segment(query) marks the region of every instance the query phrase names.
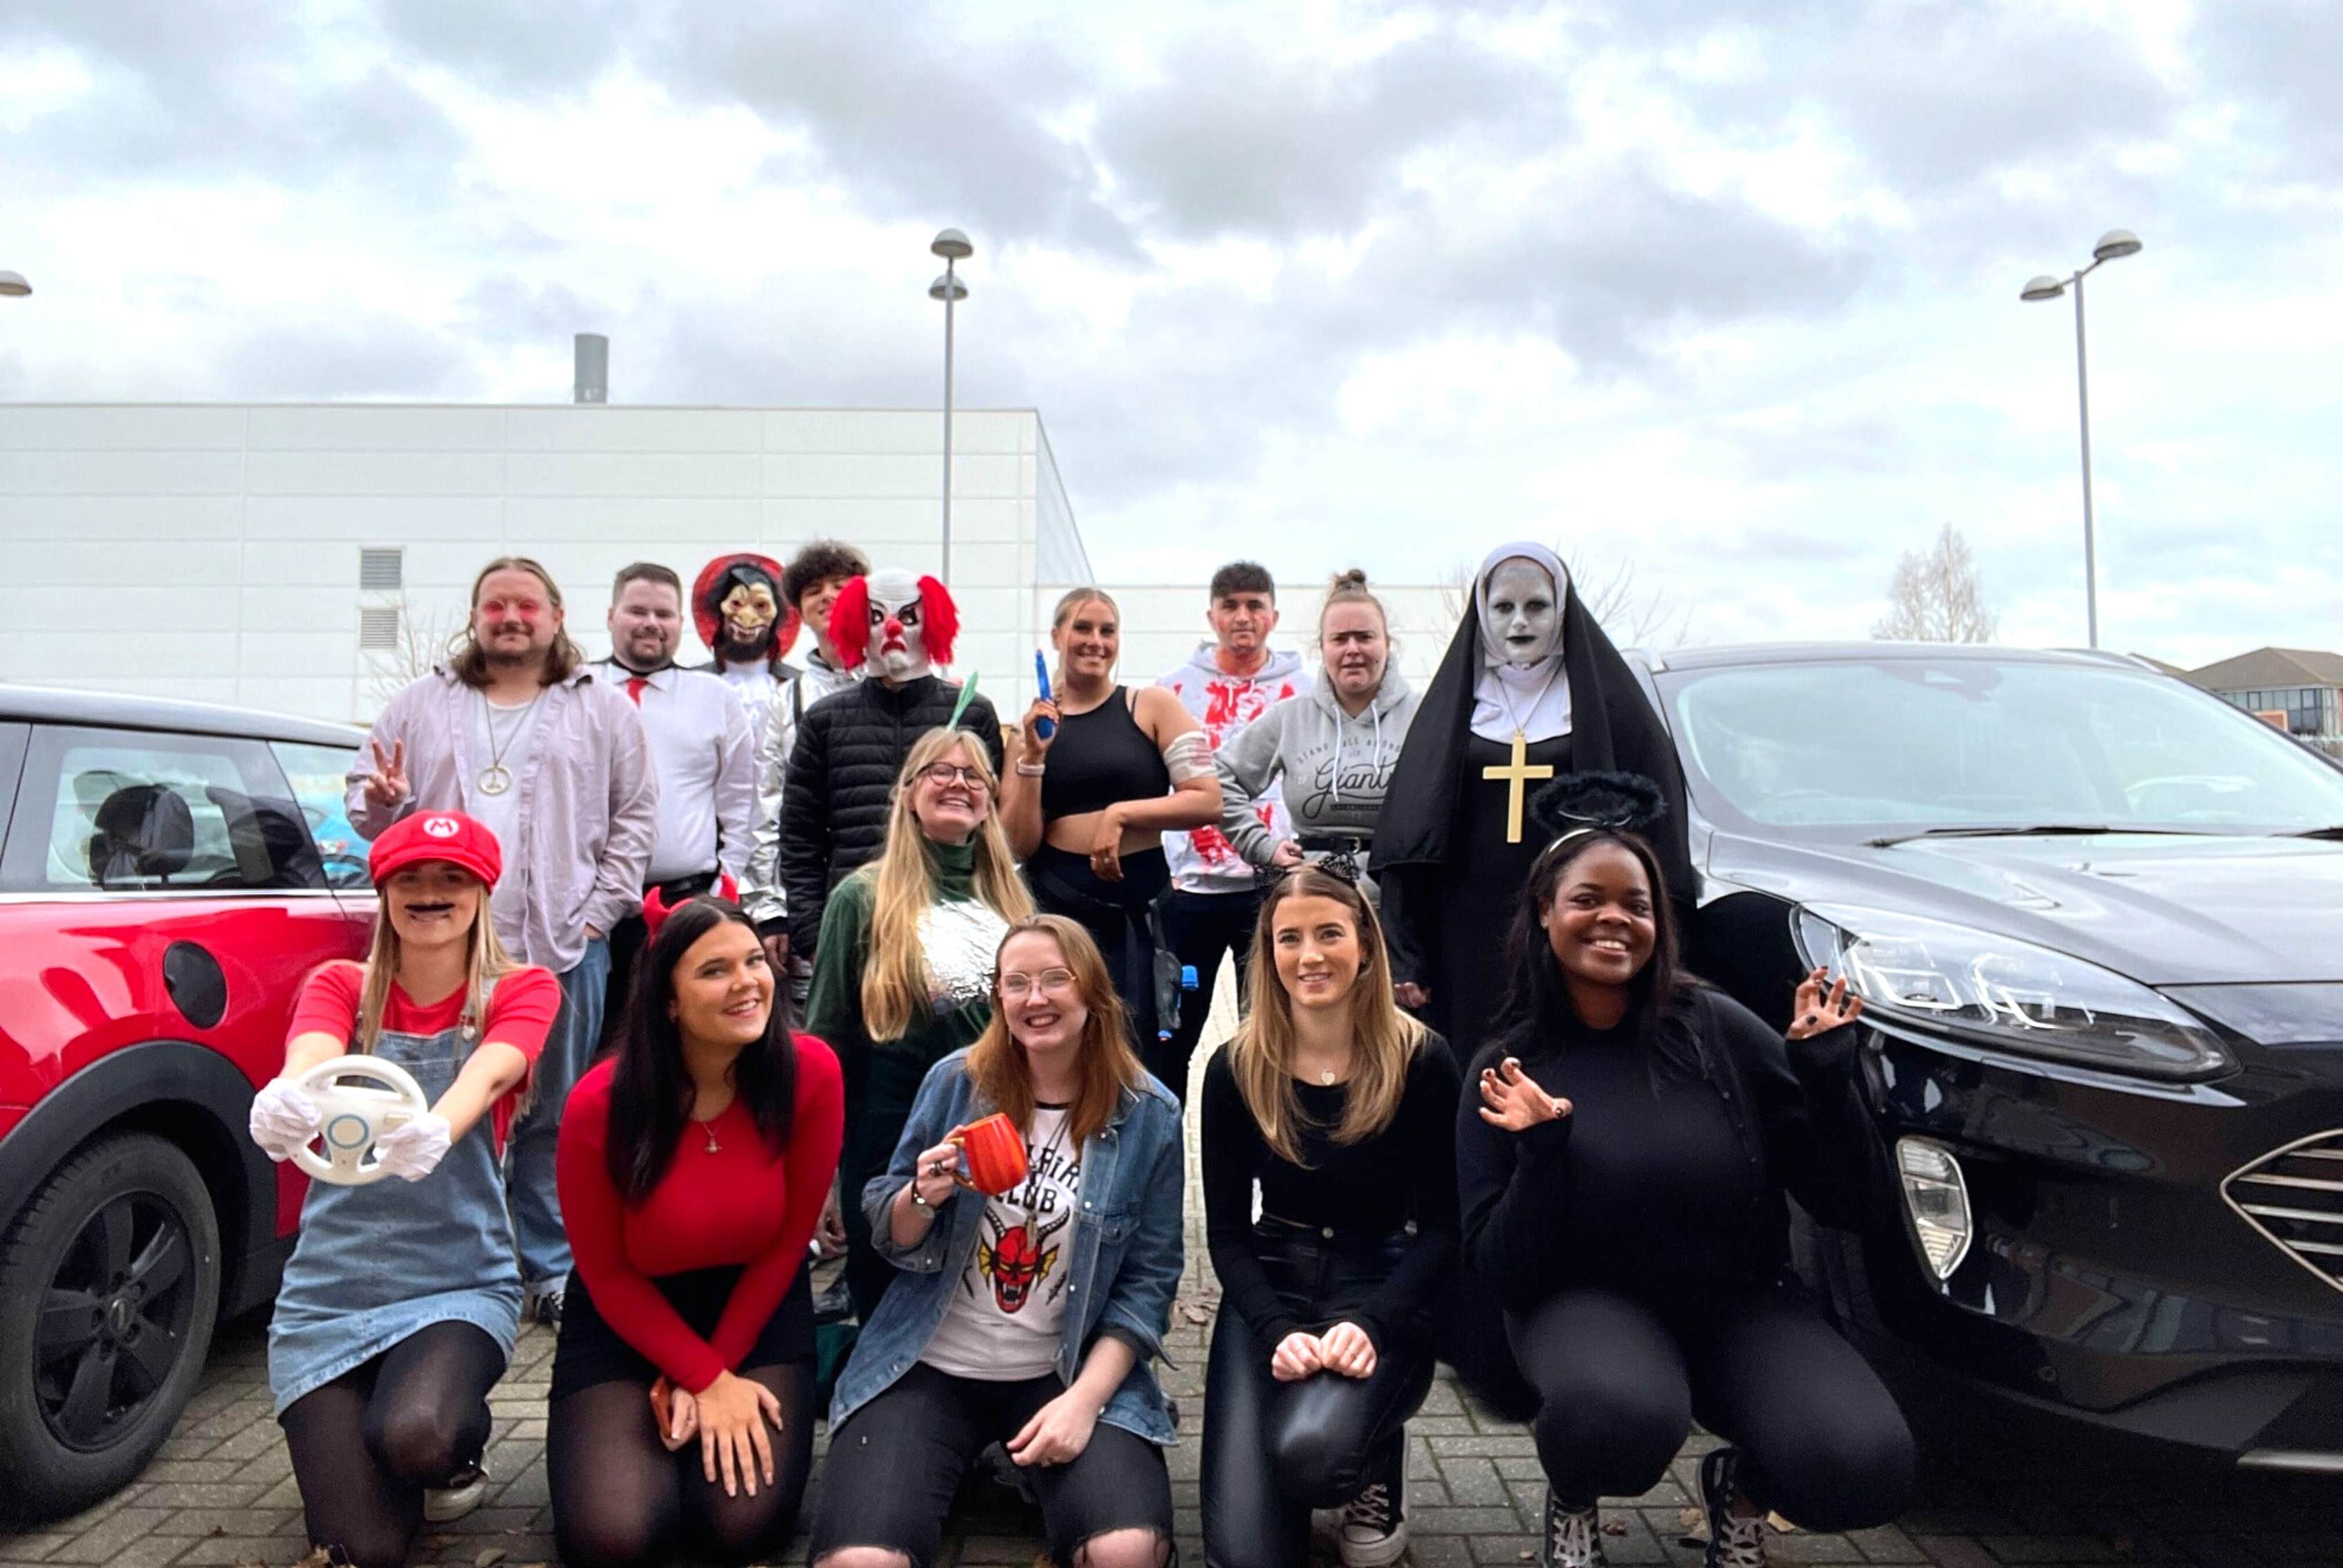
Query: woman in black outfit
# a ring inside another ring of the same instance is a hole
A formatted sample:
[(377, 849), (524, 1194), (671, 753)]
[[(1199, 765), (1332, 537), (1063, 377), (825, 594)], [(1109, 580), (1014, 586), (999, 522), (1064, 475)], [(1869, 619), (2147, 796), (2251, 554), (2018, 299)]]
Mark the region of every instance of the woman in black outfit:
[(1296, 1568), (1306, 1561), (1312, 1509), (1342, 1507), (1341, 1555), (1348, 1568), (1385, 1568), (1406, 1549), (1403, 1500), (1404, 1423), (1422, 1403), (1433, 1377), (1432, 1300), (1453, 1280), (1457, 1224), (1453, 1127), (1461, 1078), (1444, 1041), (1395, 1007), (1381, 929), (1355, 885), (1318, 867), (1291, 871), (1266, 895), (1254, 936), (1252, 1009), (1228, 1046), (1207, 1061), (1202, 1091), (1203, 1180), (1208, 1244), (1224, 1293), (1210, 1351), (1202, 1462), (1206, 1560), (1211, 1568)]
[(1894, 1400), (1866, 1363), (1817, 1313), (1787, 1271), (1785, 1191), (1824, 1223), (1861, 1230), (1874, 1223), (1885, 1161), (1860, 1093), (1853, 1020), (1861, 1008), (1838, 984), (1824, 996), (1818, 971), (1801, 989), (1789, 1044), (1740, 1005), (1682, 973), (1660, 868), (1646, 839), (1626, 828), (1571, 826), (1593, 814), (1567, 797), (1593, 781), (1564, 780), (1540, 799), (1541, 815), (1566, 829), (1534, 860), (1508, 950), (1513, 987), (1491, 1042), (1473, 1063), (1478, 1093), (1460, 1110), (1457, 1159), (1467, 1266), (1502, 1297), (1510, 1348), (1540, 1402), (1533, 1430), (1548, 1482), (1543, 1561), (1573, 1568), (1604, 1563), (1597, 1499), (1643, 1493), (1660, 1479), (1695, 1419), (1735, 1446), (1710, 1453), (1700, 1473), (1712, 1532), (1706, 1563), (1747, 1568), (1765, 1563), (1763, 1514), (1774, 1509), (1807, 1529), (1835, 1532), (1884, 1523), (1900, 1513), (1913, 1483), (1913, 1441)]
[[(1222, 803), (1217, 772), (1202, 729), (1172, 692), (1157, 687), (1124, 688), (1113, 680), (1119, 655), (1119, 610), (1103, 590), (1082, 587), (1062, 596), (1053, 614), (1051, 641), (1059, 656), (1053, 700), (1036, 700), (1022, 720), (1017, 762), (1004, 783), (1001, 812), (1040, 909), (1079, 921), (1101, 948), (1129, 1020), (1134, 1048), (1151, 1070), (1161, 1065), (1156, 986), (1158, 940), (1152, 907), (1170, 881), (1161, 834), (1217, 823)], [(1168, 1084), (1184, 1103), (1185, 1080)]]

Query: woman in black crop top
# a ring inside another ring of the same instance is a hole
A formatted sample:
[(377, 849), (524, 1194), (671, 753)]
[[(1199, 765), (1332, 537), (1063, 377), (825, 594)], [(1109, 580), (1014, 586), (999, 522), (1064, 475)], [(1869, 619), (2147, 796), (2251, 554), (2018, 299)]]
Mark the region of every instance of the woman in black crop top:
[(1377, 1568), (1395, 1562), (1406, 1547), (1403, 1498), (1404, 1423), (1422, 1403), (1433, 1375), (1433, 1302), (1454, 1280), (1458, 1230), (1453, 1140), (1460, 1073), (1443, 1040), (1396, 1009), (1380, 927), (1353, 884), (1319, 868), (1288, 873), (1266, 897), (1255, 930), (1252, 1010), (1229, 1045), (1208, 1060), (1202, 1088), (1202, 1172), (1208, 1245), (1224, 1294), (1210, 1352), (1202, 1462), (1206, 1562), (1210, 1568), (1297, 1568), (1307, 1560), (1311, 1510), (1342, 1507), (1341, 1555), (1349, 1568)]
[[(1160, 838), (1163, 830), (1195, 829), (1219, 820), (1220, 784), (1202, 729), (1172, 692), (1152, 687), (1124, 689), (1112, 680), (1119, 652), (1119, 611), (1109, 595), (1085, 587), (1061, 597), (1053, 617), (1051, 640), (1058, 656), (1054, 701), (1035, 701), (1021, 724), (1020, 753), (1001, 802), (1004, 820), (1040, 909), (1075, 919), (1097, 940), (1130, 1018), (1136, 1050), (1151, 1066), (1157, 1060), (1156, 940), (1151, 908), (1169, 879)], [(1048, 739), (1039, 733), (1044, 720), (1055, 727)]]

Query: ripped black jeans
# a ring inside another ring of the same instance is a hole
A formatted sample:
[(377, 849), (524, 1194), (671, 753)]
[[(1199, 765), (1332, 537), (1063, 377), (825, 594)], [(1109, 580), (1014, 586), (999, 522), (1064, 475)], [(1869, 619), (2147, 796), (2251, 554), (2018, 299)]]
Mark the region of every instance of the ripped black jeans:
[[(1420, 1318), (1385, 1326), (1376, 1342), (1377, 1366), (1365, 1380), (1324, 1372), (1297, 1382), (1278, 1382), (1270, 1369), (1274, 1345), (1262, 1343), (1237, 1312), (1223, 1309), (1216, 1322), (1210, 1352), (1202, 1463), (1202, 1523), (1207, 1568), (1298, 1568), (1307, 1562), (1311, 1510), (1343, 1506), (1376, 1478), (1398, 1473), (1405, 1422), (1423, 1402), (1434, 1372), (1429, 1323)], [(1266, 1217), (1254, 1227), (1253, 1245), (1284, 1306), (1313, 1333), (1355, 1316), (1373, 1299), (1397, 1262), (1408, 1237), (1334, 1233)]]

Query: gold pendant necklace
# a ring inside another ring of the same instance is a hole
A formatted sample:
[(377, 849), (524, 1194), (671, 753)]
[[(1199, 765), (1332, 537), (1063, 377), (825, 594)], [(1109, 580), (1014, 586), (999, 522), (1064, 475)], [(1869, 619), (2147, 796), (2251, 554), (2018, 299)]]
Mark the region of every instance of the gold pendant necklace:
[(721, 1147), (715, 1135), (713, 1129), (714, 1121), (719, 1118), (722, 1113), (719, 1111), (717, 1118), (711, 1118), (705, 1121), (696, 1118), (691, 1119), (702, 1131), (706, 1138), (704, 1152), (711, 1154), (720, 1151)]

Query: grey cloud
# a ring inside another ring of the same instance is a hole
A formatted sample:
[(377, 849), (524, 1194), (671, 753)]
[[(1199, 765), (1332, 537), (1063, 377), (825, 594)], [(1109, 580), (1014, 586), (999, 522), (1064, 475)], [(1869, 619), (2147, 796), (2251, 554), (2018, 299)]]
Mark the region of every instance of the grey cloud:
[(279, 322), (236, 337), (215, 362), (216, 385), (226, 395), (260, 399), (423, 398), (444, 396), (462, 385), (470, 366), (467, 348), (407, 319), (384, 314), (341, 311), (322, 318)]
[(1275, 63), (1225, 35), (1207, 34), (1186, 40), (1163, 64), (1164, 81), (1105, 106), (1093, 136), (1124, 198), (1160, 216), (1172, 233), (1190, 237), (1228, 232), (1274, 236), (1355, 230), (1397, 184), (1400, 160), (1414, 149), (1479, 132), (1497, 134), (1510, 144), (1566, 128), (1570, 115), (1559, 95), (1534, 71), (1442, 33), (1421, 37), (1341, 73), (1314, 63)]
[(551, 8), (535, 0), (381, 0), (377, 21), (384, 38), (393, 45), (503, 93), (549, 93), (581, 88), (633, 49), (654, 42), (662, 25), (641, 0), (571, 0)]
[(2343, 168), (2343, 124), (2333, 109), (2339, 65), (2343, 65), (2343, 11), (2324, 0), (2221, 0), (2221, 4), (2198, 7), (2190, 37), (2217, 93), (2245, 111), (2248, 123), (2264, 131), (2278, 165), (2296, 176), (2331, 177)]
[(623, 324), (633, 313), (617, 304), (588, 297), (559, 283), (532, 283), (508, 272), (485, 277), (464, 297), (461, 326), (470, 341), (501, 347), (531, 343), (540, 345), (561, 344), (578, 332), (623, 333)]
[(833, 1), (828, 5), (735, 14), (699, 11), (667, 44), (661, 61), (690, 92), (744, 103), (770, 123), (807, 132), (823, 172), (852, 187), (859, 206), (879, 217), (919, 216), (1001, 236), (1042, 240), (1135, 258), (1130, 236), (1104, 202), (1097, 172), (1081, 148), (1044, 126), (1041, 118), (1069, 103), (1084, 78), (1040, 27), (1005, 43), (958, 36), (879, 6)]
[(1424, 206), (1366, 254), (1355, 277), (1380, 307), (1413, 326), (1534, 327), (1596, 369), (1615, 370), (1644, 363), (1650, 331), (1674, 322), (1709, 323), (1785, 311), (1830, 313), (1846, 304), (1868, 269), (1862, 251), (1833, 247), (1735, 197), (1704, 197), (1674, 187), (1643, 161), (1595, 164), (1573, 171), (1522, 205), (1486, 240), (1469, 247), (1442, 211)]
[(83, 190), (92, 177), (208, 181), (246, 173), (297, 187), (333, 182), (370, 184), (385, 191), (419, 194), (447, 176), (463, 141), (438, 108), (390, 71), (377, 65), (347, 83), (321, 77), (315, 51), (327, 38), (300, 29), (254, 23), (253, 10), (216, 0), (116, 5), (35, 0), (0, 9), (0, 45), (59, 45), (78, 54), (91, 68), (96, 90), (64, 109), (38, 117), (11, 144), (11, 162), (25, 189)]

